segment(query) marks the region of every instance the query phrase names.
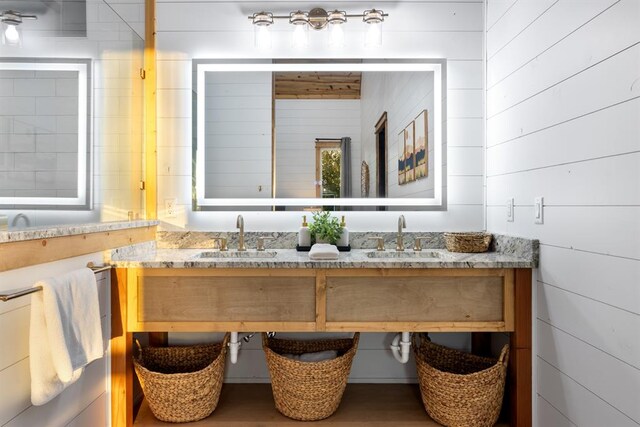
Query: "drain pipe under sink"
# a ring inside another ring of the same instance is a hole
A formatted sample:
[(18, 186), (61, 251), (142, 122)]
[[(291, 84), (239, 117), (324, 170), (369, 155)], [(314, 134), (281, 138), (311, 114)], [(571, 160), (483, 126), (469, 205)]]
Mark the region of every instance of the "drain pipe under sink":
[(230, 332), (230, 340), (228, 344), (230, 352), (229, 351), (230, 357), (230, 362), (235, 365), (237, 362), (239, 350), (241, 346), (241, 342), (239, 340), (239, 332)]
[(403, 332), (397, 334), (394, 338), (390, 346), (393, 355), (396, 360), (404, 365), (408, 362), (409, 358), (411, 343), (410, 337), (411, 333), (409, 332)]

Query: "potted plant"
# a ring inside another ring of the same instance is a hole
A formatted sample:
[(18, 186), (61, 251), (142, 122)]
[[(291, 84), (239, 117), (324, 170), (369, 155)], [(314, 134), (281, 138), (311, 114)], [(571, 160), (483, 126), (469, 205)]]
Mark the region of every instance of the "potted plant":
[(337, 218), (332, 216), (327, 210), (323, 212), (315, 212), (312, 217), (312, 222), (309, 226), (309, 230), (311, 235), (312, 243), (329, 243), (335, 245), (342, 234), (343, 228)]

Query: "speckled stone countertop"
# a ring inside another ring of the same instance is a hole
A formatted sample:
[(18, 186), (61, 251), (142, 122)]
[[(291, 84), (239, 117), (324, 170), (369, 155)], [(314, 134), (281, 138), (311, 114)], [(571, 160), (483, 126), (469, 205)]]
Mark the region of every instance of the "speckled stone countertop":
[[(341, 252), (338, 260), (317, 261), (310, 260), (307, 252), (298, 252), (293, 249), (273, 249), (259, 254), (254, 250), (242, 253), (231, 250), (222, 254), (225, 258), (216, 258), (221, 255), (218, 250), (188, 249), (157, 249), (148, 246), (137, 253), (113, 254), (110, 262), (117, 268), (534, 268), (536, 263), (532, 257), (526, 258), (498, 252), (491, 252), (475, 254), (452, 253), (444, 249), (428, 249), (418, 253), (409, 250), (399, 254), (392, 250), (386, 250), (383, 255), (371, 249), (354, 249), (350, 252)], [(212, 257), (200, 257), (207, 251)]]
[(90, 233), (105, 232), (125, 229), (145, 227), (158, 225), (158, 221), (137, 220), (135, 221), (120, 221), (97, 223), (75, 224), (65, 224), (50, 226), (31, 227), (16, 230), (4, 231), (0, 231), (0, 243), (5, 243), (29, 240), (36, 240)]

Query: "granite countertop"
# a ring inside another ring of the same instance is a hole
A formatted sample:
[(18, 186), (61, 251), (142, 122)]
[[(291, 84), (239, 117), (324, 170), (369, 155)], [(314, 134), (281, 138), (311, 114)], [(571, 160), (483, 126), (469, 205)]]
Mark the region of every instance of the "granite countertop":
[(154, 220), (138, 220), (134, 221), (120, 221), (97, 223), (73, 224), (65, 224), (50, 226), (46, 226), (32, 227), (7, 231), (0, 231), (0, 243), (5, 243), (29, 240), (36, 240), (90, 233), (104, 232), (111, 231), (134, 228), (138, 228), (158, 225), (158, 221)]
[[(293, 249), (273, 249), (260, 253), (262, 258), (250, 257), (243, 253), (241, 258), (200, 258), (199, 255), (204, 252), (220, 253), (216, 250), (192, 249), (159, 249), (148, 246), (144, 250), (131, 253), (114, 254), (110, 261), (116, 268), (534, 268), (536, 263), (533, 257), (525, 257), (497, 252), (490, 252), (474, 254), (453, 253), (443, 249), (427, 249), (417, 254), (410, 250), (401, 253), (400, 258), (396, 258), (396, 252), (392, 250), (385, 250), (386, 258), (378, 258), (375, 250), (367, 249), (354, 249), (350, 252), (341, 252), (338, 260), (316, 261), (310, 260), (307, 252), (298, 252)], [(231, 250), (222, 256), (228, 257), (237, 252)], [(248, 252), (256, 254), (255, 250)], [(263, 257), (275, 254), (273, 257)], [(376, 254), (371, 257), (367, 254)]]

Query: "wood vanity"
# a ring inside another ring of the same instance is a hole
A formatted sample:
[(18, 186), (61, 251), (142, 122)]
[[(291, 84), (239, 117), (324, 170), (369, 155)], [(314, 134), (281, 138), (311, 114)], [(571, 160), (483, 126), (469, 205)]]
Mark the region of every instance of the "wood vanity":
[[(508, 385), (504, 406), (508, 407), (510, 426), (526, 427), (531, 425), (531, 268), (148, 268), (117, 268), (112, 276), (114, 317), (112, 347), (112, 385), (113, 389), (112, 414), (114, 426), (129, 426), (133, 424), (133, 403), (132, 332), (257, 331), (300, 332), (326, 331), (395, 332), (474, 332), (474, 351), (479, 351), (487, 332), (509, 332), (511, 345)], [(216, 424), (215, 411), (206, 425), (231, 425), (230, 417)], [(237, 385), (230, 386), (229, 394), (258, 393), (255, 389), (239, 393)], [(354, 388), (354, 393), (368, 393), (360, 384)], [(342, 405), (349, 405), (347, 393)], [(403, 419), (396, 419), (396, 425), (403, 425)], [(396, 387), (377, 384), (371, 387)]]

